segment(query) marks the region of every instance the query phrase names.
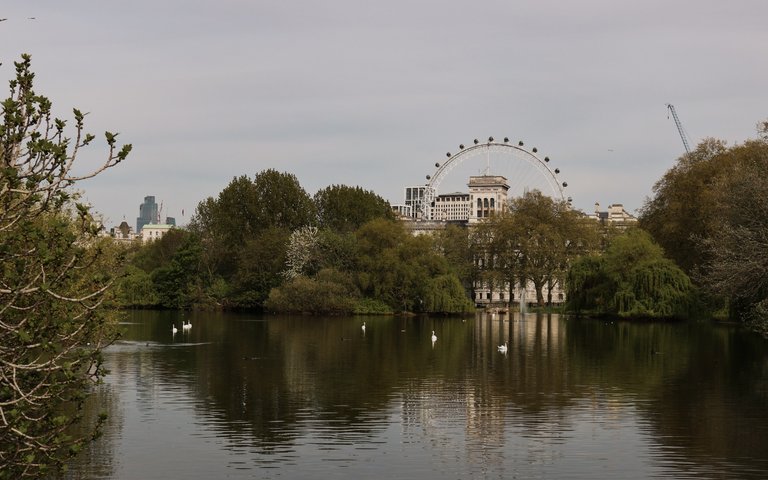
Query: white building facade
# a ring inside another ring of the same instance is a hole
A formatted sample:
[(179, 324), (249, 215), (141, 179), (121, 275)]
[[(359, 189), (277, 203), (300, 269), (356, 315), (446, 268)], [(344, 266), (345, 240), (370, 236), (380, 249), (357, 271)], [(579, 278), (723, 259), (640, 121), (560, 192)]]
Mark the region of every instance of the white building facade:
[(147, 224), (142, 227), (141, 236), (143, 243), (147, 243), (151, 241), (158, 240), (164, 236), (170, 229), (175, 228), (175, 225), (163, 224)]

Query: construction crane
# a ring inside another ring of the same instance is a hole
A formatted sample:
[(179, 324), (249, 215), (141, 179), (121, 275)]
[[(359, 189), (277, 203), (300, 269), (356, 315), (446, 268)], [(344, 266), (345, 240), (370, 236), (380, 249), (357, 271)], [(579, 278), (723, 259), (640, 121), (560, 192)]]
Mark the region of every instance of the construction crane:
[(680, 121), (678, 117), (675, 109), (673, 105), (668, 103), (666, 105), (669, 112), (671, 112), (673, 118), (684, 146), (686, 153), (690, 153), (690, 148), (687, 136)]

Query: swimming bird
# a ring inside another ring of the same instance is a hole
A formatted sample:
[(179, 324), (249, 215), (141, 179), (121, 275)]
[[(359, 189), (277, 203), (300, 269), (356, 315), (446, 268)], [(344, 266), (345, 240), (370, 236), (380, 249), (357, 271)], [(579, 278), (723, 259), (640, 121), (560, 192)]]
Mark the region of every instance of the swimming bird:
[(508, 342), (506, 342), (502, 345), (500, 345), (497, 347), (499, 352), (504, 353), (506, 353), (508, 348), (507, 345)]
[(172, 332), (173, 334), (177, 333), (178, 329), (174, 326), (176, 325), (174, 323), (172, 326)]
[(187, 323), (188, 322), (184, 321), (183, 324), (182, 328), (185, 330), (191, 329), (192, 326), (191, 321)]
[(437, 340), (437, 335), (436, 337), (435, 333), (433, 329), (431, 337), (431, 341), (434, 342)]
[(366, 324), (364, 321), (361, 327), (362, 332), (365, 333), (366, 329)]

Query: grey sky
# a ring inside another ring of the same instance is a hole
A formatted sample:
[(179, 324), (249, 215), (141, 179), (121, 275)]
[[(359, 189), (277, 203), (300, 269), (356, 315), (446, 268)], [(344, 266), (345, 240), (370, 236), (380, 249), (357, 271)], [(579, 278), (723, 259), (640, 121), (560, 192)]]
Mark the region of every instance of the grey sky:
[[(121, 140), (135, 145), (129, 161), (83, 185), (88, 200), (107, 217), (109, 227), (125, 218), (133, 225), (144, 195), (155, 195), (164, 205), (164, 213), (186, 223), (200, 200), (217, 194), (237, 175), (251, 176), (269, 167), (295, 174), (310, 195), (330, 184), (360, 185), (395, 203), (401, 203), (403, 186), (421, 184), (458, 144), (489, 137), (523, 139), (560, 168), (575, 206), (590, 211), (595, 203), (623, 203), (630, 212), (640, 207), (656, 181), (684, 150), (665, 103), (673, 103), (693, 143), (710, 136), (736, 143), (755, 136), (755, 123), (768, 117), (768, 2), (761, 0), (726, 2), (712, 0), (623, 2), (614, 0), (556, 1), (386, 1), (134, 0), (130, 2), (3, 0), (0, 13), (0, 79), (9, 80), (21, 52), (31, 53), (39, 92), (50, 97), (59, 116), (69, 115), (73, 106), (88, 112), (89, 132), (119, 131)], [(104, 143), (92, 146), (80, 165), (96, 164)]]

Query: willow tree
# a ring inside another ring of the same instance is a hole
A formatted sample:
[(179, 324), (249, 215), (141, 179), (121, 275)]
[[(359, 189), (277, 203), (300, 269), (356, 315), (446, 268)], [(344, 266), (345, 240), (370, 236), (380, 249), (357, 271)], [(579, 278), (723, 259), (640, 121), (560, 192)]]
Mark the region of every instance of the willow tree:
[(53, 116), (50, 100), (34, 92), (30, 56), (24, 55), (16, 64), (15, 78), (10, 83), (10, 97), (2, 102), (2, 122), (0, 126), (0, 478), (41, 478), (66, 462), (90, 437), (72, 436), (70, 427), (79, 421), (85, 395), (90, 383), (102, 377), (100, 350), (114, 339), (107, 312), (101, 306), (113, 278), (115, 260), (97, 234), (100, 227), (93, 219), (89, 207), (79, 202), (74, 189), (80, 181), (94, 176), (125, 159), (132, 146), (118, 147), (114, 133), (105, 133), (108, 150), (104, 164), (85, 175), (74, 175), (73, 167), (80, 151), (96, 138), (84, 131), (84, 114), (74, 109), (74, 125)]
[(566, 283), (569, 309), (578, 313), (590, 313), (638, 318), (687, 318), (697, 313), (698, 302), (697, 291), (686, 274), (671, 260), (664, 257), (662, 248), (654, 242), (648, 233), (640, 229), (631, 229), (614, 238), (604, 254), (597, 256), (585, 256), (576, 261), (569, 271)]

